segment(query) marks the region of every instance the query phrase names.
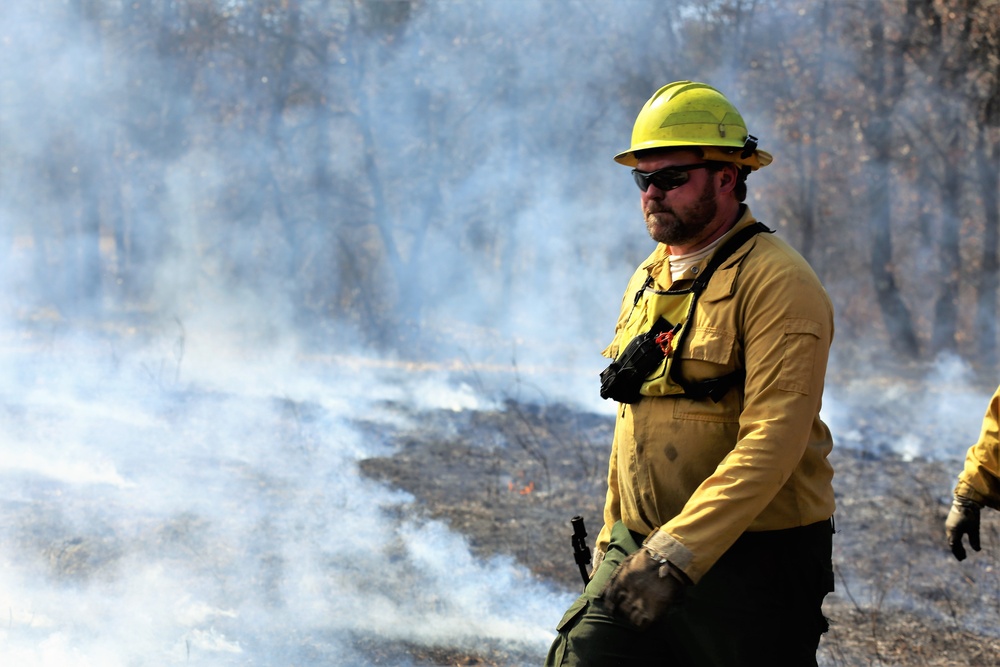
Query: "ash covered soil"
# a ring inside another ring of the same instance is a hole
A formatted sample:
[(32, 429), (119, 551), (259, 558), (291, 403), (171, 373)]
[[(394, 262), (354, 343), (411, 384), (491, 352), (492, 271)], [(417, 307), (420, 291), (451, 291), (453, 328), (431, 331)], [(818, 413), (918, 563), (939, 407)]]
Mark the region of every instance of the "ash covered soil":
[[(819, 665), (892, 665), (969, 666), (1000, 665), (1000, 514), (988, 511), (983, 515), (983, 551), (958, 564), (944, 546), (943, 526), (959, 461), (900, 457), (891, 446), (894, 439), (911, 436), (914, 425), (867, 403), (852, 420), (849, 437), (839, 439), (832, 456), (838, 502), (834, 557), (837, 590), (826, 598), (825, 612), (832, 626), (820, 644)], [(571, 547), (571, 517), (584, 516), (591, 549), (602, 519), (606, 467), (613, 427), (612, 417), (577, 411), (563, 405), (535, 405), (509, 401), (491, 410), (436, 411), (410, 415), (409, 425), (386, 434), (385, 422), (367, 425), (379, 438), (387, 438), (395, 446), (393, 455), (362, 460), (363, 474), (410, 493), (416, 500), (399, 511), (445, 522), (466, 537), (476, 555), (485, 559), (499, 555), (514, 558), (541, 580), (567, 592), (578, 592), (582, 585)], [(513, 655), (494, 645), (473, 653), (404, 645), (369, 647), (389, 665), (403, 657), (425, 665), (513, 665), (541, 663), (543, 656)], [(406, 413), (406, 406), (386, 406)]]

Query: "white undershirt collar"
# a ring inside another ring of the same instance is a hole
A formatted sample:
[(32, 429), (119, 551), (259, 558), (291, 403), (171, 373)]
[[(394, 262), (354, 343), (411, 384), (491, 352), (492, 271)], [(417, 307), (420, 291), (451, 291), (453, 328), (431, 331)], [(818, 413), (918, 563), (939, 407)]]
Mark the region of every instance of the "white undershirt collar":
[(712, 254), (725, 236), (723, 235), (705, 247), (692, 253), (681, 255), (668, 255), (668, 260), (672, 281), (676, 282), (683, 279), (694, 279), (697, 275), (701, 263)]

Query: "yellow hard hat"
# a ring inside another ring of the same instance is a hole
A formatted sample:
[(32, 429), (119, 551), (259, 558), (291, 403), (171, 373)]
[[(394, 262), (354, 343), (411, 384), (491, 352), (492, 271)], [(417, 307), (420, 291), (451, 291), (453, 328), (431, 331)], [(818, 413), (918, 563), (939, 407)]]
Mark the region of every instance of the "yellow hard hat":
[(634, 124), (631, 147), (613, 158), (621, 164), (636, 167), (635, 151), (663, 148), (700, 147), (706, 160), (732, 162), (756, 170), (771, 163), (772, 155), (757, 148), (757, 139), (749, 134), (741, 114), (718, 90), (702, 83), (687, 81), (677, 81), (660, 88), (644, 105)]

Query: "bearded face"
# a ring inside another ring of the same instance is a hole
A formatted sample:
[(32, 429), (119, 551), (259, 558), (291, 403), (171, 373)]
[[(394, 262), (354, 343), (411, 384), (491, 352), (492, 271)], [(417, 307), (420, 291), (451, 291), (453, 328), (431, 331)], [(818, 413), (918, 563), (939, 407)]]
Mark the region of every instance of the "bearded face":
[[(643, 210), (648, 232), (653, 240), (671, 246), (684, 246), (699, 238), (716, 217), (718, 209), (715, 179), (708, 177), (711, 172), (706, 172), (700, 182), (700, 188), (694, 192), (692, 197), (681, 198), (677, 197), (644, 198)], [(692, 188), (696, 186), (696, 178), (682, 187)]]

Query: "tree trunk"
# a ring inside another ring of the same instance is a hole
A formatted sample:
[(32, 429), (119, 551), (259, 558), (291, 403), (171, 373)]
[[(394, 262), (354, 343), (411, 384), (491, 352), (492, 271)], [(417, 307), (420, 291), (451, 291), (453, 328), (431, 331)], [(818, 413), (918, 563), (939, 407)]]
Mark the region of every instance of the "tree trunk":
[(893, 250), (890, 227), (891, 209), (888, 191), (889, 186), (888, 165), (877, 160), (872, 167), (869, 198), (869, 221), (871, 236), (871, 272), (876, 296), (890, 340), (890, 348), (909, 358), (916, 358), (919, 354), (919, 347), (910, 312), (902, 298), (893, 273)]
[[(71, 232), (64, 241), (68, 245), (66, 250), (68, 289), (62, 296), (65, 300), (63, 310), (76, 316), (89, 316), (102, 306), (102, 281), (103, 269), (100, 250), (101, 228), (101, 203), (104, 191), (113, 187), (110, 171), (111, 153), (86, 150), (86, 137), (101, 137), (95, 144), (107, 149), (110, 145), (109, 132), (98, 117), (84, 115), (77, 130), (83, 136), (73, 144), (74, 176), (67, 185), (74, 190), (64, 214), (72, 217)], [(84, 41), (92, 37), (95, 50), (101, 54), (101, 62), (90, 71), (84, 63), (76, 63), (79, 79), (90, 81), (93, 90), (104, 90), (104, 56), (102, 48), (101, 22), (96, 6), (82, 0), (76, 0), (71, 4), (81, 18), (80, 29), (85, 34)]]
[(938, 253), (940, 264), (939, 292), (935, 303), (931, 342), (931, 354), (957, 351), (956, 337), (958, 314), (958, 298), (961, 279), (961, 261), (959, 248), (961, 221), (960, 209), (962, 170), (959, 163), (961, 139), (960, 125), (956, 120), (947, 151), (942, 189), (942, 209), (941, 232), (938, 244)]
[[(910, 312), (902, 298), (893, 273), (893, 248), (891, 232), (890, 169), (891, 112), (900, 87), (900, 55), (896, 54), (892, 63), (887, 56), (883, 23), (880, 16), (871, 16), (872, 70), (871, 83), (872, 93), (878, 101), (868, 125), (864, 127), (864, 136), (873, 153), (870, 165), (868, 186), (869, 226), (871, 237), (871, 273), (876, 296), (890, 340), (890, 348), (905, 357), (914, 358), (919, 355), (919, 346)], [(886, 81), (885, 69), (892, 67), (895, 75), (892, 91)]]
[(981, 265), (976, 280), (976, 292), (977, 304), (974, 321), (973, 338), (975, 342), (974, 354), (976, 359), (976, 365), (986, 371), (996, 371), (998, 364), (997, 328), (998, 290), (1000, 286), (1000, 257), (998, 257), (1000, 241), (1000, 201), (997, 196), (1000, 185), (1000, 147), (995, 139), (990, 140), (996, 129), (985, 128), (980, 131), (981, 139), (980, 149), (975, 154), (978, 178), (978, 184), (984, 207), (984, 230)]

